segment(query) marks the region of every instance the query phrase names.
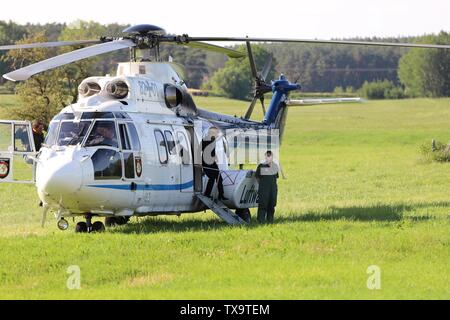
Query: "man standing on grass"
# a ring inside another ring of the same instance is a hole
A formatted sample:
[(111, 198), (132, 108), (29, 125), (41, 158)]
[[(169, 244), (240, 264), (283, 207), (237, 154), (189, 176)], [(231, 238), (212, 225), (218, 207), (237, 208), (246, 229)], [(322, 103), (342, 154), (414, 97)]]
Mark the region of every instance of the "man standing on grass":
[(279, 170), (278, 165), (273, 162), (273, 153), (269, 150), (265, 153), (266, 161), (258, 165), (255, 176), (257, 180), (259, 185), (258, 192), (258, 197), (259, 199), (258, 204), (257, 219), (259, 223), (263, 223), (267, 221), (269, 223), (273, 222), (276, 203), (277, 201), (277, 180), (279, 176), (278, 172)]

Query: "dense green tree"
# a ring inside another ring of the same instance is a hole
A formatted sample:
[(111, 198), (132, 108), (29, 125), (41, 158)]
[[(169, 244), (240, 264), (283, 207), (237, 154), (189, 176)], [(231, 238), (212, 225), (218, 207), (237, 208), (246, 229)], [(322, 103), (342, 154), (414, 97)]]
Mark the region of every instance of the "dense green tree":
[[(361, 88), (365, 82), (369, 83), (386, 80), (392, 82), (397, 91), (394, 96), (404, 92), (399, 86), (400, 80), (408, 95), (417, 96), (446, 96), (450, 94), (449, 50), (410, 50), (398, 48), (330, 45), (265, 43), (254, 47), (261, 47), (275, 58), (273, 71), (268, 80), (283, 72), (291, 82), (298, 80), (305, 92), (332, 92), (339, 86), (345, 93), (347, 88)], [(170, 55), (174, 61), (184, 66), (185, 70), (184, 78), (189, 88), (212, 88), (217, 93), (236, 98), (248, 98), (252, 85), (248, 59), (229, 60), (224, 55), (177, 45), (161, 45), (161, 56), (166, 60)], [(122, 30), (128, 25), (115, 24), (103, 25), (90, 21), (78, 21), (68, 24), (55, 23), (22, 25), (11, 22), (0, 21), (0, 44), (12, 44), (23, 38), (41, 34), (49, 41), (79, 39), (97, 39), (101, 36), (122, 36)], [(86, 77), (96, 75), (115, 74), (118, 62), (129, 61), (129, 50), (125, 49), (81, 61), (63, 68), (65, 85), (75, 101), (79, 82)], [(365, 38), (353, 40), (404, 42), (411, 42), (415, 41), (441, 43), (450, 43), (449, 35), (443, 32), (437, 36), (428, 36), (417, 38)], [(6, 52), (2, 51), (0, 55), (0, 75), (26, 64), (15, 61), (14, 67), (11, 60), (5, 60)], [(49, 51), (53, 55), (75, 49), (68, 47)], [(257, 63), (260, 70), (264, 66), (265, 61), (265, 56)], [(4, 84), (4, 80), (0, 78), (0, 85)], [(244, 46), (237, 49), (245, 50)], [(406, 53), (400, 63), (400, 58)]]
[[(284, 73), (290, 81), (298, 80), (305, 92), (333, 92), (336, 87), (349, 87), (360, 88), (365, 81), (388, 80), (398, 84), (397, 72), (398, 60), (406, 50), (397, 48), (331, 45), (301, 44), (267, 44), (263, 46), (277, 58), (276, 73)], [(386, 41), (406, 41), (409, 39), (380, 39)], [(381, 41), (375, 38), (373, 39), (357, 39), (368, 41)]]
[[(399, 78), (406, 88), (407, 95), (415, 96), (422, 96), (435, 97), (450, 96), (450, 50), (426, 49), (413, 49), (402, 57), (399, 64)], [(442, 32), (435, 36), (425, 36), (420, 38), (418, 42), (441, 44), (450, 44), (450, 33)]]
[[(248, 57), (244, 58), (238, 59), (231, 59), (226, 62), (224, 67), (215, 73), (210, 80), (211, 89), (217, 93), (231, 98), (240, 99), (245, 99), (249, 98), (252, 92), (253, 85), (253, 81)], [(253, 45), (252, 49), (256, 66), (258, 71), (262, 70), (270, 55), (270, 53), (261, 46)], [(273, 79), (276, 62), (274, 58), (271, 69), (268, 75), (267, 80)], [(236, 49), (244, 52), (246, 50), (246, 46), (242, 46)]]
[[(0, 21), (0, 44), (8, 45), (13, 44), (17, 41), (24, 38), (27, 33), (26, 27), (15, 23), (11, 21), (8, 22)], [(11, 70), (11, 61), (7, 61), (7, 51), (0, 51), (0, 79), (0, 83), (4, 83), (5, 79), (1, 78), (1, 75), (5, 74)]]
[[(17, 90), (21, 103), (20, 107), (11, 108), (9, 111), (9, 116), (15, 119), (40, 120), (48, 124), (52, 117), (62, 109), (71, 99), (71, 98), (62, 79), (65, 79), (64, 69), (60, 68), (36, 75), (24, 82), (17, 85)], [(15, 50), (8, 52), (9, 60), (15, 65), (25, 65), (49, 58), (54, 55), (54, 50), (38, 48), (29, 50)], [(44, 42), (48, 40), (42, 32), (19, 41), (17, 42), (20, 43)]]
[(185, 71), (184, 80), (186, 81), (186, 85), (191, 88), (200, 88), (203, 82), (205, 76), (209, 73), (207, 63), (206, 65), (207, 56), (207, 52), (203, 50), (198, 49), (186, 48), (187, 47), (171, 44), (161, 45), (161, 57), (167, 61), (170, 56), (175, 63), (182, 65)]
[[(72, 102), (76, 101), (78, 95), (78, 91), (77, 89), (80, 82), (84, 79), (90, 76), (101, 74), (103, 73), (101, 61), (105, 56), (98, 56), (78, 61), (65, 66), (64, 69), (64, 79), (66, 83), (67, 89), (72, 97)], [(78, 20), (66, 26), (62, 31), (59, 37), (59, 40), (83, 40), (98, 39), (106, 33), (106, 27), (96, 22)], [(62, 47), (59, 51), (59, 53), (63, 53), (82, 48), (82, 46), (77, 47)]]

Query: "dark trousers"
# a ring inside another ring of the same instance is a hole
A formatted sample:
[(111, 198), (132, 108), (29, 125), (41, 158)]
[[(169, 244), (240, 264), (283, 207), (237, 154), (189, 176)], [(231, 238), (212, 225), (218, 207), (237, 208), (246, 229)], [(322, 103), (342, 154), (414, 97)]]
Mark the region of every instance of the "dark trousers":
[(218, 187), (219, 197), (223, 197), (224, 195), (223, 182), (219, 169), (208, 168), (204, 167), (204, 171), (208, 178), (209, 178), (204, 195), (206, 196), (210, 196), (214, 185), (214, 182), (217, 180)]
[(277, 200), (277, 185), (260, 185), (258, 192), (258, 196), (259, 200), (258, 203), (257, 220), (259, 223), (263, 223), (267, 221), (268, 223), (272, 223), (274, 219), (275, 208)]

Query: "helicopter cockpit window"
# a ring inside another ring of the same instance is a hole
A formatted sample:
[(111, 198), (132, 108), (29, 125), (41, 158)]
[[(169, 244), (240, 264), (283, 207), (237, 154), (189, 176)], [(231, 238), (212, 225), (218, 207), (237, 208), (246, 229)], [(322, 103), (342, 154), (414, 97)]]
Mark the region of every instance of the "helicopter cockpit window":
[(114, 119), (114, 116), (112, 112), (83, 112), (81, 119)]
[(123, 112), (115, 112), (114, 114), (117, 119), (130, 119), (130, 117), (127, 113)]
[(135, 124), (129, 123), (127, 125), (131, 140), (132, 144), (133, 150), (139, 151), (141, 148), (139, 140), (138, 134), (134, 125)]
[(117, 151), (109, 149), (98, 149), (93, 155), (91, 159), (93, 163), (94, 169), (94, 180), (118, 179), (122, 179), (122, 163), (120, 155)]
[(130, 179), (136, 178), (135, 177), (135, 169), (134, 164), (135, 166), (134, 156), (132, 152), (124, 152), (123, 154), (125, 170), (125, 178)]
[(52, 121), (49, 126), (48, 128), (47, 135), (44, 142), (45, 145), (50, 146), (54, 145), (56, 140), (58, 125), (59, 125), (59, 121)]
[(55, 120), (73, 120), (74, 118), (74, 114), (72, 113), (61, 113), (57, 115), (56, 115), (54, 119)]
[(115, 121), (97, 121), (93, 127), (90, 133), (85, 145), (88, 147), (97, 146), (107, 146), (111, 147), (118, 148), (118, 143), (116, 131), (115, 126)]
[(162, 164), (167, 164), (168, 162), (168, 158), (167, 149), (164, 137), (161, 131), (159, 130), (155, 130), (154, 135), (155, 133), (156, 144), (158, 149), (159, 159)]
[(61, 122), (61, 126), (57, 140), (57, 145), (61, 146), (74, 145), (82, 142), (87, 133), (92, 121), (82, 121), (78, 122)]
[(119, 124), (119, 130), (122, 148), (122, 150), (130, 150), (132, 149), (129, 137), (127, 132), (126, 125), (126, 124), (121, 123), (123, 124)]

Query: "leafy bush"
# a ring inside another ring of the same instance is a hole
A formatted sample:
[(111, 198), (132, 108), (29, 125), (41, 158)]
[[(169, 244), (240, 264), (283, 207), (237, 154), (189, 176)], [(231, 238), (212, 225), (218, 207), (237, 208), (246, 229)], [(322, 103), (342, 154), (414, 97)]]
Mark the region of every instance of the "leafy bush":
[(404, 91), (401, 87), (397, 87), (392, 81), (385, 80), (383, 81), (378, 80), (373, 82), (365, 82), (359, 91), (361, 95), (369, 99), (400, 99), (405, 97)]
[(425, 159), (429, 161), (442, 162), (450, 162), (450, 144), (444, 144), (441, 142), (433, 140), (432, 143), (426, 142), (428, 143), (423, 143), (419, 148), (420, 153)]

